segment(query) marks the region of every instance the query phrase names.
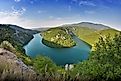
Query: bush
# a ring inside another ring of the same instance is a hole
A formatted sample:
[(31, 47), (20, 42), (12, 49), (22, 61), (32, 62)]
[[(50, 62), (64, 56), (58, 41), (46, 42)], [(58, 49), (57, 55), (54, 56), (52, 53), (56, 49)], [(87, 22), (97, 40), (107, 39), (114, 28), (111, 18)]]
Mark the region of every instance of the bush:
[(96, 45), (96, 51), (92, 53), (89, 59), (90, 60), (88, 60), (84, 62), (80, 63), (74, 68), (73, 73), (78, 74), (82, 79), (83, 80), (93, 80), (91, 81), (95, 80), (102, 81), (102, 80), (109, 81), (113, 81), (120, 80), (121, 78), (121, 51), (121, 32), (120, 34), (116, 34), (114, 38), (109, 37), (111, 36), (107, 36), (104, 38), (105, 37), (100, 37), (100, 39), (98, 43)]
[(7, 41), (3, 41), (0, 45), (0, 47), (12, 52), (15, 52), (15, 48), (11, 45), (12, 44)]
[(39, 73), (44, 74), (48, 74), (52, 75), (56, 73), (57, 73), (57, 71), (58, 67), (56, 65), (52, 60), (47, 57), (43, 56), (38, 56), (34, 59), (33, 60), (33, 66), (35, 70)]

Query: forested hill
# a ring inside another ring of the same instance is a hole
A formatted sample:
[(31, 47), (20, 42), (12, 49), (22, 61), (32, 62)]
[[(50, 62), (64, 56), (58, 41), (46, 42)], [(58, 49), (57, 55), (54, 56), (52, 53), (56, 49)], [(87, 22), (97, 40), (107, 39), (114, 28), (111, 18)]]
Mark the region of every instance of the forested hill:
[(4, 41), (8, 41), (13, 45), (18, 45), (22, 46), (26, 44), (33, 38), (33, 34), (37, 33), (37, 31), (33, 30), (25, 29), (15, 25), (5, 24), (0, 24), (0, 43)]
[(79, 22), (81, 23), (77, 23), (64, 25), (61, 27), (79, 27), (84, 28), (82, 27), (87, 28), (97, 30), (101, 30), (110, 29), (111, 27), (103, 25), (104, 24), (99, 24), (88, 22)]
[[(79, 22), (81, 23), (67, 24), (56, 27), (56, 29), (59, 28), (66, 30), (69, 30), (70, 32), (67, 32), (70, 36), (71, 35), (70, 31), (71, 32), (73, 32), (73, 34), (74, 34), (82, 40), (93, 46), (97, 43), (100, 36), (103, 35), (101, 36), (106, 36), (110, 34), (112, 38), (113, 37), (114, 37), (115, 34), (120, 32), (119, 31), (119, 30), (114, 29), (108, 26), (102, 25), (104, 24), (99, 24), (88, 22)], [(41, 31), (45, 32), (50, 29), (46, 28), (39, 28), (41, 29), (37, 28), (39, 29), (34, 29), (39, 31), (43, 32)], [(53, 32), (52, 30), (53, 34), (55, 34), (54, 30)]]
[(106, 36), (110, 34), (112, 38), (113, 37), (114, 37), (115, 34), (120, 32), (119, 31), (119, 30), (114, 29), (108, 26), (106, 26), (102, 24), (98, 24), (87, 22), (80, 22), (82, 23), (71, 24), (60, 26), (60, 27), (64, 28), (68, 28), (70, 30), (77, 36), (84, 41), (88, 43), (93, 46), (94, 46), (95, 43), (98, 42), (99, 37), (102, 35), (102, 36)]

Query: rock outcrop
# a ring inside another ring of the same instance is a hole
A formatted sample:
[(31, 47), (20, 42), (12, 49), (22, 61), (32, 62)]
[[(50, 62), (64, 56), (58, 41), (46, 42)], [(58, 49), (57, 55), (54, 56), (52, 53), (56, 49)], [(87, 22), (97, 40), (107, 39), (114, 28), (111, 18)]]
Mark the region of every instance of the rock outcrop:
[[(23, 71), (24, 72), (33, 72), (28, 66), (23, 63), (21, 59), (18, 59), (16, 55), (2, 48), (0, 48), (0, 61), (1, 61), (0, 65), (4, 63), (7, 67), (8, 64), (9, 68), (14, 69), (12, 70), (21, 72)], [(14, 68), (12, 68), (12, 67), (13, 67)]]

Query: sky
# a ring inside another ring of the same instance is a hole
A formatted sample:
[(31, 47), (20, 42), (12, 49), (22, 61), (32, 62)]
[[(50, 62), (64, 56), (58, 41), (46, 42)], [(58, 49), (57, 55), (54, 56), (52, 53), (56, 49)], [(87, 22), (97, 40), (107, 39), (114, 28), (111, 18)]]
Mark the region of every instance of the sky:
[(53, 27), (65, 24), (79, 23), (82, 22), (89, 22), (102, 24), (113, 27), (113, 28), (120, 29), (121, 31), (121, 0), (0, 0), (0, 24), (12, 24), (24, 27), (25, 28), (30, 28), (49, 27)]

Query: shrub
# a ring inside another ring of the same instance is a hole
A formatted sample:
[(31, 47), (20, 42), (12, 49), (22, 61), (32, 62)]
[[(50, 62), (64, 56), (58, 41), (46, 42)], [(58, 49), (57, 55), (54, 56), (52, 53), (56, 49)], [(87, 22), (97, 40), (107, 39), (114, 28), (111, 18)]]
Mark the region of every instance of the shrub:
[(100, 81), (104, 80), (109, 81), (114, 80), (112, 81), (120, 80), (121, 78), (121, 61), (120, 63), (121, 59), (121, 32), (120, 34), (116, 34), (114, 38), (109, 37), (111, 36), (107, 36), (104, 38), (105, 37), (100, 37), (100, 39), (98, 43), (96, 45), (96, 51), (92, 53), (89, 59), (89, 60), (86, 61), (78, 64), (74, 69), (73, 71), (74, 73), (79, 75), (82, 79), (87, 80), (93, 80), (91, 81), (96, 80)]
[(7, 41), (3, 41), (0, 45), (0, 47), (12, 52), (15, 52), (15, 48), (11, 45), (12, 44)]
[(38, 56), (34, 59), (33, 60), (33, 66), (38, 73), (45, 74), (50, 74), (51, 75), (57, 72), (57, 68), (58, 68), (54, 62), (50, 59), (48, 57), (42, 56)]

